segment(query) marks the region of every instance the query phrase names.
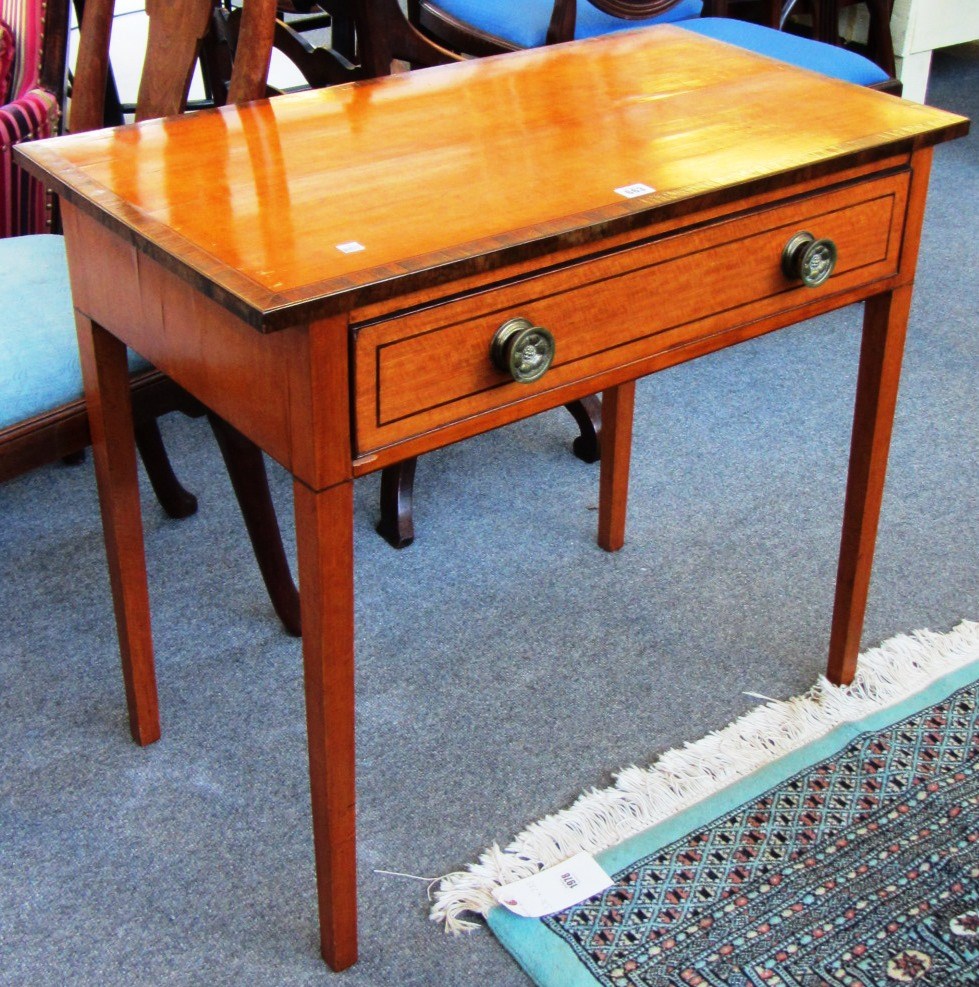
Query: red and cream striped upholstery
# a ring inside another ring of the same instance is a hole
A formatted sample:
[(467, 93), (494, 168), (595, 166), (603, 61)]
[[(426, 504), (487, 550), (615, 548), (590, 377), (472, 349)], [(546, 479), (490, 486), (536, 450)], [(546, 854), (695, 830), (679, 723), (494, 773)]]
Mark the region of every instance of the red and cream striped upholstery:
[(13, 38), (14, 47), (9, 87), (5, 104), (0, 107), (0, 237), (46, 232), (49, 217), (45, 191), (40, 183), (21, 172), (13, 163), (12, 146), (22, 141), (45, 137), (56, 133), (60, 110), (58, 96), (39, 86), (40, 65), (43, 48), (45, 0), (0, 0), (0, 18), (9, 28)]
[(5, 105), (9, 98), (12, 65), (15, 54), (15, 45), (13, 33), (7, 24), (0, 20), (0, 105)]

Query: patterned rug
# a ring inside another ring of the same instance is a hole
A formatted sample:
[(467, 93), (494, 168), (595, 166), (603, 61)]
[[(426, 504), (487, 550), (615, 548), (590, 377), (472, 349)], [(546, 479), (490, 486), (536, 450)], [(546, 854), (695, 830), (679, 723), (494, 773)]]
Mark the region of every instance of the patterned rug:
[[(979, 984), (979, 624), (963, 624), (949, 634), (900, 637), (861, 657), (857, 682), (843, 690), (822, 682), (805, 696), (783, 703), (770, 703), (695, 746), (666, 755), (650, 769), (623, 772), (613, 789), (586, 794), (572, 808), (531, 826), (506, 851), (493, 846), (467, 873), (451, 875), (441, 885), (434, 916), (459, 930), (465, 911), (483, 913), (495, 934), (539, 987), (715, 987), (872, 987), (905, 984), (934, 987)], [(613, 881), (611, 888), (565, 911), (539, 919), (520, 918), (495, 903), (491, 890), (584, 851), (593, 853)]]

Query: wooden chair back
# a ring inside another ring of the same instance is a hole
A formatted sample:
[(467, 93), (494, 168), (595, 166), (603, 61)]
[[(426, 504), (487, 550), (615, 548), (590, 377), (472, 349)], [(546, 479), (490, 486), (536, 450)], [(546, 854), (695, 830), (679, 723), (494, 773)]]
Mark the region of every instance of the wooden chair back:
[[(592, 5), (605, 13), (624, 19), (642, 19), (656, 16), (665, 12), (678, 4), (679, 0), (588, 0)], [(547, 44), (559, 43), (572, 40), (574, 36), (576, 20), (577, 0), (555, 0), (547, 35)]]
[[(425, 37), (451, 51), (478, 57), (516, 50), (517, 45), (486, 33), (473, 25), (463, 23), (445, 14), (440, 8), (436, 0), (407, 0), (407, 14), (410, 25)], [(663, 14), (679, 4), (681, 0), (588, 0), (592, 5), (605, 13), (621, 18), (639, 20)], [(545, 44), (553, 44), (571, 40), (575, 34), (577, 0), (555, 0), (546, 34)], [(725, 5), (729, 0), (705, 0), (705, 13), (723, 15), (723, 11), (716, 10), (715, 5)], [(370, 0), (366, 0), (366, 6), (372, 6)]]
[[(321, 88), (366, 77), (356, 58), (356, 41), (351, 11), (343, 9), (339, 17), (325, 11), (325, 6), (345, 5), (346, 0), (332, 0), (328, 3), (302, 3), (298, 0), (279, 0), (277, 16), (272, 25), (272, 47), (293, 64), (310, 88)], [(217, 105), (235, 101), (230, 96), (230, 81), (235, 63), (244, 12), (241, 7), (229, 7), (219, 2), (213, 9), (211, 28), (205, 38), (201, 54), (201, 66), (207, 91)], [(330, 44), (324, 45), (307, 38), (307, 24), (310, 31), (330, 26)], [(287, 22), (283, 16), (289, 13), (309, 14), (300, 22)], [(242, 57), (248, 57), (255, 48), (243, 42)], [(280, 94), (274, 87), (268, 87), (267, 95)], [(343, 47), (341, 51), (337, 47), (337, 40)]]
[[(298, 28), (281, 17), (274, 22), (273, 47), (296, 67), (309, 86), (317, 88), (387, 75), (400, 63), (421, 67), (458, 61), (461, 56), (440, 46), (409, 23), (396, 0), (277, 0), (279, 15), (314, 10), (326, 15), (331, 25), (330, 45), (313, 44), (304, 36), (301, 24)], [(243, 27), (243, 12), (233, 7), (229, 10), (219, 4), (215, 10), (215, 27), (206, 40), (203, 62), (209, 87), (219, 103), (226, 88), (225, 78), (233, 65), (237, 69), (242, 43), (238, 36)]]
[(813, 21), (813, 35), (819, 40), (833, 44), (840, 43), (840, 16), (843, 9), (861, 4), (866, 8), (868, 19), (868, 30), (866, 44), (866, 55), (892, 76), (895, 76), (895, 58), (890, 23), (894, 0), (809, 0), (809, 8)]
[[(203, 39), (211, 22), (213, 0), (146, 0), (146, 10), (149, 20), (147, 47), (137, 98), (136, 119), (142, 120), (179, 113), (185, 106), (193, 72)], [(104, 118), (104, 97), (109, 68), (109, 49), (115, 0), (86, 0), (74, 81), (69, 126), (70, 131), (77, 132), (100, 127)], [(271, 50), (276, 0), (245, 0), (243, 11), (241, 57), (236, 59), (228, 98), (230, 103), (264, 97)]]

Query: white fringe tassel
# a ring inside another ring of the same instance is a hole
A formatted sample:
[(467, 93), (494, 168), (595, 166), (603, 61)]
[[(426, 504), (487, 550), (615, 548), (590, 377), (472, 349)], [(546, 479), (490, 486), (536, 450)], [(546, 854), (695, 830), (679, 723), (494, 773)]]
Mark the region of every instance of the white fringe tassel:
[(804, 695), (759, 706), (730, 725), (680, 749), (668, 750), (650, 768), (629, 767), (617, 775), (613, 787), (586, 792), (569, 808), (532, 824), (504, 849), (494, 844), (466, 871), (445, 875), (436, 894), (430, 918), (445, 924), (446, 931), (457, 933), (477, 927), (477, 923), (461, 917), (466, 913), (485, 916), (496, 903), (491, 890), (550, 867), (580, 852), (599, 853), (713, 794), (764, 765), (815, 740), (843, 722), (857, 720), (919, 692), (938, 677), (979, 658), (979, 623), (964, 621), (946, 635), (925, 630), (895, 637), (860, 656), (855, 681), (848, 687), (833, 686), (824, 677)]

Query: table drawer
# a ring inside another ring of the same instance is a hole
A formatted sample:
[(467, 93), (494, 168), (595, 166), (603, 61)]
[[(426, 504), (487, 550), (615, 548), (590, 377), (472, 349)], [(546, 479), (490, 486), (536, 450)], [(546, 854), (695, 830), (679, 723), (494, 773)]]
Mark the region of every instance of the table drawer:
[[(908, 180), (906, 171), (790, 200), (746, 214), (693, 227), (519, 281), (353, 328), (356, 444), (360, 455), (457, 421), (470, 418), (697, 341), (796, 308), (823, 295), (833, 295), (889, 277), (897, 272)], [(530, 384), (517, 382), (490, 361), (491, 343), (501, 324), (520, 316), (554, 334), (554, 363), (542, 378)], [(808, 288), (782, 273), (782, 252), (789, 239), (802, 230), (835, 242), (839, 255), (834, 274), (820, 287)]]

